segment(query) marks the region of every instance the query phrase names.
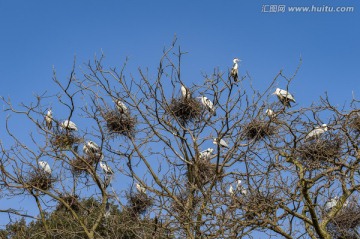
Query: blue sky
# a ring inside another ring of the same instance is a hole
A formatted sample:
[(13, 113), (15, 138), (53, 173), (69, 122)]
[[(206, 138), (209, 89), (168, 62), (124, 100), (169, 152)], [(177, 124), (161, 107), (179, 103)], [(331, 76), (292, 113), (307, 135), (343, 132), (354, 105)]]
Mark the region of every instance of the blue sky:
[[(32, 101), (33, 93), (56, 92), (52, 79), (52, 66), (56, 68), (59, 78), (66, 79), (70, 72), (74, 56), (77, 58), (77, 68), (103, 51), (106, 56), (105, 66), (121, 66), (127, 56), (129, 60), (127, 72), (137, 75), (137, 67), (149, 67), (154, 73), (164, 47), (170, 45), (175, 33), (182, 50), (189, 52), (183, 59), (183, 79), (187, 84), (202, 81), (202, 73), (211, 73), (216, 66), (225, 71), (232, 66), (232, 58), (237, 57), (243, 60), (239, 72), (248, 71), (252, 77), (256, 88), (264, 88), (282, 68), (289, 75), (293, 73), (302, 57), (303, 63), (299, 73), (290, 89), (301, 106), (307, 106), (325, 92), (329, 93), (333, 103), (341, 105), (352, 98), (352, 91), (360, 99), (360, 73), (359, 69), (360, 41), (360, 4), (358, 0), (275, 0), (175, 1), (171, 0), (151, 1), (140, 0), (136, 1), (94, 0), (61, 1), (17, 0), (7, 1), (0, 0), (0, 80), (2, 84), (0, 88), (0, 96), (11, 97), (15, 103)], [(354, 6), (356, 10), (352, 13), (261, 13), (263, 4), (283, 4), (287, 6)], [(0, 139), (4, 140), (4, 119), (8, 113), (0, 111)], [(285, 83), (280, 81), (279, 86), (284, 87)]]

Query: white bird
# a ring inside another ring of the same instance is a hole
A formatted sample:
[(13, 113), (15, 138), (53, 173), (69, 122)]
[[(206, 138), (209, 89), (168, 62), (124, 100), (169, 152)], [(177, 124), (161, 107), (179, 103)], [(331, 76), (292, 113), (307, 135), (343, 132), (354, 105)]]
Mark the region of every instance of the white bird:
[(321, 126), (317, 126), (316, 128), (309, 132), (305, 138), (305, 140), (311, 140), (317, 138), (319, 138), (320, 135), (327, 131), (328, 131), (328, 129), (327, 124), (322, 124)]
[(52, 111), (50, 108), (47, 112), (46, 116), (45, 117), (46, 125), (49, 130), (51, 130), (52, 126)]
[(218, 138), (214, 138), (213, 142), (216, 146), (218, 144), (221, 146), (219, 147), (230, 148), (226, 142), (225, 140), (221, 139), (219, 140)]
[(292, 106), (290, 104), (290, 102), (294, 102), (295, 104), (295, 100), (294, 98), (288, 91), (280, 89), (281, 88), (276, 88), (275, 93), (274, 91), (273, 95), (277, 95), (277, 96), (280, 101), (284, 106), (288, 107)]
[(128, 113), (128, 109), (125, 104), (125, 102), (124, 104), (121, 100), (117, 99), (115, 102), (116, 106), (119, 111), (119, 112), (123, 114), (123, 113), (126, 114)]
[(107, 218), (109, 217), (111, 213), (110, 212), (110, 204), (108, 200), (107, 199), (105, 210), (104, 217)]
[(241, 194), (246, 195), (247, 194), (247, 190), (241, 185), (242, 181), (240, 180), (238, 180), (237, 183), (236, 189), (238, 192), (239, 190)]
[(231, 184), (228, 190), (229, 194), (233, 195), (234, 194), (234, 190), (232, 185)]
[(207, 110), (215, 116), (216, 116), (216, 113), (215, 108), (211, 100), (210, 101), (207, 97), (203, 96), (200, 96), (202, 97), (198, 97), (196, 98), (200, 98), (202, 103), (207, 109)]
[(212, 154), (214, 150), (215, 149), (209, 148), (205, 150), (201, 152), (200, 151), (199, 158), (203, 160), (209, 161)]
[(181, 85), (181, 91), (183, 98), (188, 99), (190, 99), (191, 98), (191, 94), (189, 89), (182, 84)]
[(266, 115), (270, 118), (274, 118), (276, 116), (273, 110), (271, 109), (267, 109), (266, 111)]
[(44, 172), (50, 175), (52, 171), (51, 170), (50, 166), (49, 165), (46, 161), (39, 161), (38, 164)]
[(233, 61), (233, 66), (231, 70), (231, 74), (230, 72), (231, 77), (233, 77), (235, 83), (236, 82), (238, 81), (238, 62), (242, 60), (237, 59), (239, 58), (234, 58)]
[(141, 193), (146, 194), (146, 189), (142, 186), (140, 184), (136, 183), (136, 188), (140, 194)]
[(325, 209), (327, 210), (331, 210), (338, 202), (339, 198), (337, 196), (333, 198), (325, 204)]
[(100, 166), (104, 172), (105, 174), (109, 175), (113, 175), (114, 173), (112, 169), (104, 162), (101, 161), (99, 162)]
[(88, 154), (92, 154), (99, 153), (101, 151), (100, 147), (94, 142), (90, 140), (85, 143), (83, 147), (83, 151), (84, 153), (90, 155)]
[(60, 125), (60, 127), (61, 127), (67, 130), (72, 131), (76, 131), (78, 130), (75, 124), (74, 122), (73, 124), (73, 122), (69, 120), (67, 120), (63, 121)]

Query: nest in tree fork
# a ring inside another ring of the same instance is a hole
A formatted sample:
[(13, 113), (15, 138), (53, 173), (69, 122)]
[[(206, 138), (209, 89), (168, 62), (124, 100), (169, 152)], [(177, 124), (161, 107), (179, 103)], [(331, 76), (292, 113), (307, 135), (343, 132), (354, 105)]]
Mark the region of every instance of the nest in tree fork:
[(170, 103), (169, 106), (170, 112), (179, 120), (181, 124), (185, 124), (189, 122), (191, 122), (200, 118), (202, 114), (203, 110), (203, 106), (200, 102), (193, 98), (186, 98), (182, 97), (177, 99), (173, 98)]
[(54, 133), (54, 134), (51, 139), (51, 143), (55, 148), (59, 148), (64, 150), (68, 150), (72, 148), (73, 146), (82, 142), (81, 138), (79, 138), (74, 135), (71, 132), (67, 131), (60, 132), (62, 131)]
[(334, 238), (358, 238), (354, 232), (357, 230), (360, 225), (360, 207), (357, 205), (354, 207), (350, 205), (340, 210), (337, 215), (332, 219), (328, 225), (328, 230), (330, 231)]
[(259, 140), (272, 135), (276, 133), (275, 127), (270, 124), (271, 123), (267, 121), (263, 121), (253, 120), (244, 127), (244, 132), (247, 139), (252, 140)]
[(332, 163), (338, 158), (340, 157), (341, 153), (341, 144), (342, 142), (340, 138), (334, 138), (332, 139), (328, 138), (326, 139), (318, 139), (310, 143), (307, 143), (301, 146), (298, 150), (298, 155), (304, 165), (308, 166), (309, 168), (313, 168), (328, 167)]
[(133, 136), (134, 136), (135, 132), (136, 119), (133, 117), (131, 117), (130, 113), (121, 113), (117, 110), (112, 110), (105, 112), (103, 115), (104, 120), (106, 121), (106, 125), (109, 133), (112, 134), (118, 134), (123, 135), (128, 137)]
[(251, 194), (247, 196), (244, 208), (245, 212), (245, 216), (247, 220), (252, 220), (256, 218), (264, 218), (262, 217), (268, 218), (268, 217), (276, 214), (276, 211), (278, 207), (277, 202), (277, 200), (275, 196), (275, 193), (270, 193), (266, 195), (262, 192), (252, 192)]
[(99, 155), (97, 154), (93, 154), (82, 157), (77, 157), (71, 160), (69, 163), (70, 164), (72, 168), (72, 172), (76, 174), (80, 174), (84, 172), (88, 172), (89, 166), (93, 166), (99, 161), (100, 157), (96, 155)]
[[(78, 195), (71, 195), (67, 194), (65, 195), (60, 195), (60, 198), (65, 201), (65, 203), (69, 205), (71, 209), (77, 212), (80, 210), (80, 204), (78, 200)], [(59, 202), (56, 208), (57, 211), (62, 210), (66, 210), (64, 211), (70, 210), (61, 202)]]
[(55, 179), (51, 178), (51, 175), (47, 174), (41, 170), (39, 171), (38, 171), (30, 173), (28, 178), (27, 182), (30, 186), (35, 188), (39, 188), (43, 190), (48, 190), (52, 187), (52, 183), (55, 182)]
[[(216, 180), (221, 180), (221, 179), (224, 172), (223, 168), (220, 172), (221, 166), (219, 164), (218, 168), (216, 163), (212, 163), (208, 161), (204, 160), (197, 160), (193, 165), (189, 165), (188, 173), (190, 177), (190, 178), (194, 179), (189, 183), (195, 183), (199, 187), (201, 187), (205, 185), (215, 179)], [(216, 169), (217, 168), (218, 172), (217, 174)]]
[(135, 193), (137, 194), (129, 195), (128, 198), (130, 209), (130, 210), (134, 215), (138, 215), (144, 213), (148, 208), (152, 206), (153, 202), (152, 200), (147, 194), (143, 193)]

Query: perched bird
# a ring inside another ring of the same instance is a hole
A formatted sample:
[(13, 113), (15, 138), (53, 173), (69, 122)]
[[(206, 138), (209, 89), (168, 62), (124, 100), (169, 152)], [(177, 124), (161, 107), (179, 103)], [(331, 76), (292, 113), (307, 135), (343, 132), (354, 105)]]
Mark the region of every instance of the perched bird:
[(189, 89), (182, 84), (181, 85), (181, 91), (183, 98), (188, 99), (190, 99), (191, 98), (191, 94)]
[(128, 113), (128, 109), (125, 104), (125, 102), (124, 104), (121, 100), (117, 99), (115, 102), (117, 108), (121, 114), (126, 114)]
[(106, 203), (104, 217), (107, 218), (110, 216), (110, 204), (108, 199)]
[(271, 109), (267, 109), (266, 111), (266, 115), (270, 118), (274, 118), (276, 116), (273, 110)]
[(89, 155), (90, 154), (100, 153), (101, 151), (100, 147), (94, 142), (90, 140), (85, 143), (83, 147), (83, 151), (84, 153)]
[(136, 188), (140, 194), (141, 193), (146, 194), (146, 189), (142, 186), (140, 184), (136, 183)]
[(50, 175), (52, 171), (51, 170), (50, 166), (49, 165), (46, 161), (39, 161), (38, 164), (45, 173)]
[(234, 190), (232, 185), (231, 184), (228, 190), (229, 194), (233, 195), (234, 194)]
[(241, 185), (242, 181), (240, 180), (238, 180), (237, 183), (236, 190), (240, 192), (242, 195), (246, 195), (247, 194), (247, 190)]
[(64, 129), (71, 131), (76, 131), (78, 130), (75, 124), (74, 122), (73, 124), (73, 122), (69, 120), (67, 120), (63, 121), (60, 125), (60, 127), (62, 127)]
[(339, 199), (336, 195), (335, 197), (329, 200), (325, 205), (325, 209), (327, 210), (331, 210), (338, 202)]
[(47, 112), (46, 116), (45, 117), (46, 125), (49, 130), (51, 130), (52, 126), (52, 111), (50, 108)]
[(199, 158), (203, 160), (209, 161), (212, 154), (214, 150), (215, 149), (209, 148), (205, 150), (201, 152), (200, 151)]
[(200, 98), (202, 103), (207, 109), (207, 110), (215, 116), (216, 116), (216, 113), (215, 108), (212, 102), (207, 97), (203, 96), (199, 97), (196, 98)]
[(218, 144), (221, 146), (219, 147), (229, 148), (229, 147), (225, 140), (221, 139), (219, 140), (218, 138), (214, 138), (213, 142), (216, 146)]
[(104, 172), (105, 174), (109, 175), (113, 175), (114, 173), (112, 169), (104, 162), (101, 161), (99, 162), (100, 166)]
[(306, 141), (311, 140), (318, 138), (319, 138), (320, 135), (327, 131), (328, 131), (328, 129), (327, 124), (322, 124), (321, 126), (317, 126), (316, 128), (309, 132), (305, 138)]
[(241, 61), (237, 58), (234, 58), (233, 61), (233, 67), (232, 67), (230, 75), (231, 75), (231, 76), (234, 80), (234, 82), (237, 82), (238, 80), (238, 62)]
[(280, 89), (281, 88), (276, 88), (275, 93), (274, 91), (273, 95), (277, 95), (278, 98), (282, 104), (286, 107), (291, 107), (290, 102), (294, 102), (295, 104), (295, 100), (294, 98), (288, 91)]

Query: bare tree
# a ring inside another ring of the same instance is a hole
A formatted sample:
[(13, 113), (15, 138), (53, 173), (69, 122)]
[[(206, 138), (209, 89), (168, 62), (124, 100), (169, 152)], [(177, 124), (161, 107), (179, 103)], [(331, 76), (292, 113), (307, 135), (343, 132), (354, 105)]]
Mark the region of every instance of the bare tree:
[[(217, 70), (190, 85), (181, 77), (181, 64), (183, 53), (174, 43), (163, 52), (156, 73), (139, 68), (138, 75), (126, 74), (126, 60), (123, 67), (106, 69), (103, 64), (103, 55), (86, 65), (81, 77), (77, 77), (75, 66), (66, 82), (58, 79), (54, 70), (53, 80), (59, 89), (59, 94), (36, 96), (36, 102), (15, 107), (10, 100), (3, 99), (11, 115), (22, 115), (35, 126), (28, 138), (14, 134), (11, 128), (11, 117), (7, 119), (7, 133), (14, 143), (11, 147), (1, 146), (1, 190), (3, 197), (21, 201), (24, 197), (32, 199), (39, 211), (35, 214), (20, 208), (0, 208), (12, 219), (28, 217), (42, 224), (38, 237), (45, 238), (59, 232), (56, 223), (49, 223), (48, 215), (62, 207), (71, 217), (76, 229), (67, 228), (73, 233), (91, 238), (121, 238), (116, 228), (127, 228), (134, 233), (127, 238), (252, 238), (258, 235), (289, 238), (358, 238), (360, 221), (358, 200), (359, 178), (359, 151), (360, 119), (357, 100), (353, 99), (350, 105), (340, 109), (332, 104), (326, 94), (316, 105), (302, 106), (300, 98), (291, 108), (291, 83), (295, 78), (302, 62), (291, 77), (281, 71), (270, 80), (266, 89), (261, 92), (253, 88), (250, 74), (239, 76), (236, 83), (228, 71)], [(284, 89), (278, 99), (272, 95), (278, 85)], [(124, 213), (126, 220), (115, 220), (115, 210)], [(48, 162), (51, 172), (47, 172), (40, 161)], [(49, 102), (55, 100), (52, 111), (48, 114)], [(90, 206), (80, 200), (95, 201)]]

